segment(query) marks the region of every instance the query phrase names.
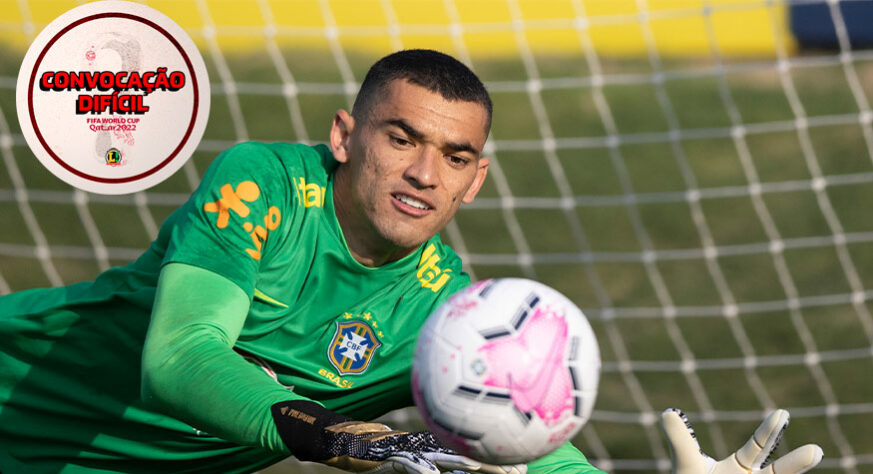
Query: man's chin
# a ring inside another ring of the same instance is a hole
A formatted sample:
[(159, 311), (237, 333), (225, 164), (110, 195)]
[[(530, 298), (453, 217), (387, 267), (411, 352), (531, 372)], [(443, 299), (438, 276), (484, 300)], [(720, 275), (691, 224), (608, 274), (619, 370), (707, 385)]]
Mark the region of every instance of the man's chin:
[(419, 247), (423, 243), (427, 241), (429, 237), (424, 238), (413, 238), (391, 239), (391, 241), (398, 249), (402, 249), (411, 251)]
[(422, 232), (420, 229), (410, 229), (406, 232), (403, 231), (406, 229), (397, 229), (395, 228), (383, 233), (383, 237), (390, 242), (396, 247), (400, 249), (413, 250), (417, 248), (423, 243), (430, 239), (436, 232), (431, 234)]

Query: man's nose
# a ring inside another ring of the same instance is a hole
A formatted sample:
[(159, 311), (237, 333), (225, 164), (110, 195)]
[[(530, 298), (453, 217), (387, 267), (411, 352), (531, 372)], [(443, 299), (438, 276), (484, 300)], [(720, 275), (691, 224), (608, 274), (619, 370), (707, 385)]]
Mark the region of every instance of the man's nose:
[(439, 150), (425, 145), (405, 170), (404, 177), (413, 183), (416, 187), (425, 188), (431, 188), (436, 186), (438, 182), (438, 167), (442, 154)]

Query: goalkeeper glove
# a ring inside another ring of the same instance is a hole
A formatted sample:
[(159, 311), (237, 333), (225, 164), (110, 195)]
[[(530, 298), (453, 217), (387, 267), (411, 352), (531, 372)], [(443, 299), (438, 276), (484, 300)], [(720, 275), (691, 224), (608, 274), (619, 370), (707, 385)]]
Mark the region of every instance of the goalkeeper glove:
[(668, 441), (673, 459), (673, 474), (801, 474), (816, 466), (822, 459), (823, 453), (820, 447), (814, 444), (809, 444), (794, 450), (765, 467), (763, 467), (776, 448), (789, 421), (789, 413), (784, 410), (777, 410), (767, 416), (746, 444), (726, 459), (717, 461), (701, 451), (694, 432), (686, 416), (679, 409), (671, 408), (661, 413), (661, 422)]
[[(433, 434), (426, 431), (412, 433), (392, 430), (388, 427), (379, 423), (356, 421), (326, 409), (316, 403), (305, 400), (293, 400), (274, 404), (271, 408), (271, 413), (280, 436), (293, 455), (302, 461), (314, 461), (353, 472), (369, 471), (375, 473), (387, 473), (396, 472), (416, 474), (436, 474), (444, 470), (462, 469), (474, 471), (483, 468), (481, 464), (458, 455), (441, 445)], [(479, 471), (487, 473), (512, 474), (512, 471)]]
[[(449, 452), (444, 453), (422, 453), (424, 457), (436, 465), (440, 472), (449, 472), (455, 474), (473, 473), (492, 474), (527, 474), (527, 465), (505, 465), (501, 466), (486, 464)], [(381, 474), (412, 473), (417, 471), (411, 470), (409, 460), (402, 458), (392, 458), (387, 459), (385, 463), (364, 474)]]

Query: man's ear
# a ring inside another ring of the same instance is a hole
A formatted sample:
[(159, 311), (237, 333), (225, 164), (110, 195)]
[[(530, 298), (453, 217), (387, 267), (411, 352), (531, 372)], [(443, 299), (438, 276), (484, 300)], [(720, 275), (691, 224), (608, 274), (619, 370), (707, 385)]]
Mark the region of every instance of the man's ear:
[(484, 182), (487, 176), (488, 167), (491, 159), (483, 157), (478, 159), (476, 174), (472, 184), (462, 198), (462, 202), (468, 204), (472, 203)]
[(343, 163), (347, 163), (349, 159), (350, 138), (355, 125), (354, 118), (346, 111), (340, 108), (336, 113), (332, 121), (329, 138), (330, 147), (336, 161)]

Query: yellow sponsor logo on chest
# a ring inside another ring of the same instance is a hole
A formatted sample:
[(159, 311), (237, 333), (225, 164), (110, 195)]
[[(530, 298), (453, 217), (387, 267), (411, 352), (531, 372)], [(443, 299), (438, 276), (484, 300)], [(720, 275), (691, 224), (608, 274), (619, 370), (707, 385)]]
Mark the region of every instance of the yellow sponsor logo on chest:
[(304, 177), (301, 177), (292, 179), (299, 204), (300, 202), (305, 208), (313, 207), (323, 207), (326, 193), (326, 188), (315, 183), (307, 183)]
[(431, 289), (433, 292), (437, 292), (447, 283), (450, 278), (451, 269), (442, 269), (437, 265), (440, 260), (440, 256), (436, 254), (436, 248), (434, 244), (430, 244), (423, 252), (418, 265), (418, 270), (416, 275), (423, 288)]

